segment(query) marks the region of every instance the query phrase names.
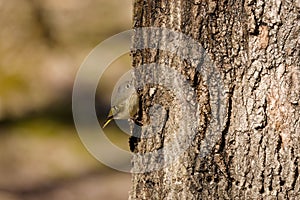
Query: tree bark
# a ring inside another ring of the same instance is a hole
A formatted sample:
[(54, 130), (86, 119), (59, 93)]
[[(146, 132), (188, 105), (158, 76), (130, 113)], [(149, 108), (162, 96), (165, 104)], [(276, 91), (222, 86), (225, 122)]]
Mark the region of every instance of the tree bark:
[[(208, 68), (202, 73), (198, 73), (197, 67), (191, 62), (167, 51), (148, 48), (143, 49), (133, 48), (132, 53), (135, 80), (140, 98), (140, 112), (136, 118), (143, 126), (134, 128), (130, 143), (131, 149), (135, 154), (133, 161), (133, 183), (130, 199), (300, 199), (299, 157), (300, 153), (300, 16), (300, 0), (276, 0), (272, 1), (260, 0), (221, 0), (217, 1), (209, 0), (172, 0), (135, 0), (134, 7), (133, 27), (161, 27), (185, 34), (201, 44), (210, 60), (218, 71), (221, 80), (224, 85), (223, 114), (219, 113), (222, 120), (220, 133), (207, 140), (211, 122), (217, 118), (214, 114), (220, 106), (210, 97), (215, 87), (208, 84), (203, 75)], [(171, 76), (160, 79), (164, 72), (153, 65), (139, 66), (152, 63), (158, 63), (176, 71), (185, 79), (197, 96), (192, 100), (187, 100), (188, 105), (195, 102), (199, 105), (190, 118), (185, 118), (182, 104), (176, 95), (188, 96), (175, 78)], [(192, 141), (184, 151), (172, 163), (168, 162), (181, 145), (184, 134), (193, 124), (197, 125)], [(136, 34), (133, 39), (133, 45), (154, 40), (153, 36), (144, 34), (141, 42), (141, 35)], [(163, 86), (166, 82), (178, 86), (175, 92)], [(156, 152), (164, 148), (158, 156), (142, 157), (148, 153)], [(210, 143), (207, 152), (203, 153), (203, 144)], [(150, 83), (146, 81), (154, 77), (158, 82)], [(152, 75), (148, 72), (151, 67), (157, 72)], [(162, 34), (161, 43), (169, 36)], [(158, 167), (157, 163), (164, 163), (163, 167)], [(170, 144), (174, 146), (169, 149), (164, 149)], [(157, 126), (148, 126), (153, 123)]]

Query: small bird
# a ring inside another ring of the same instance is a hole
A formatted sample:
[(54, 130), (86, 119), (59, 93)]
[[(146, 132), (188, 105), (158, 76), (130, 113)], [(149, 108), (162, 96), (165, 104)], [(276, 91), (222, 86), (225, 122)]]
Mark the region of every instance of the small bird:
[(133, 85), (133, 81), (126, 81), (126, 82), (122, 84), (118, 87), (115, 96), (113, 93), (114, 100), (113, 98), (114, 103), (113, 103), (103, 127), (104, 128), (110, 123), (112, 119), (131, 119), (138, 113), (139, 105), (139, 101), (137, 93)]

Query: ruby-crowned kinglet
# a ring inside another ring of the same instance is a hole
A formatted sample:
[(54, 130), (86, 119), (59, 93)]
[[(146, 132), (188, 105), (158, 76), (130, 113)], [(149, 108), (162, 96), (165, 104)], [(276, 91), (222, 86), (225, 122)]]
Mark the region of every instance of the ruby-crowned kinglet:
[(132, 118), (137, 114), (139, 106), (139, 101), (137, 93), (133, 84), (133, 81), (129, 80), (131, 81), (126, 81), (124, 82), (118, 87), (115, 96), (113, 93), (112, 98), (113, 98), (112, 102), (112, 106), (105, 122), (103, 126), (104, 129), (108, 124), (109, 124), (112, 119), (128, 119)]

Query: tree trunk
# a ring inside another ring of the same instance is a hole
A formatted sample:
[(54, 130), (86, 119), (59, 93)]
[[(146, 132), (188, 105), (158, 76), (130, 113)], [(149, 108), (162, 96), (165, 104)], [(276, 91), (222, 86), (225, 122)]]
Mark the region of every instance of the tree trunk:
[[(135, 154), (133, 160), (133, 186), (129, 199), (300, 199), (300, 179), (299, 175), (300, 137), (300, 6), (300, 0), (276, 0), (272, 1), (260, 0), (221, 0), (217, 1), (207, 0), (171, 0), (134, 0), (134, 28), (145, 27), (158, 27), (165, 28), (150, 33), (142, 30), (137, 30), (133, 39), (132, 54), (135, 80), (140, 98), (140, 111), (136, 119), (142, 125), (134, 128), (130, 141), (131, 149)], [(183, 44), (187, 47), (188, 53), (180, 52), (165, 49), (172, 37), (177, 38), (183, 36), (167, 32), (166, 29), (181, 33), (198, 42), (206, 50), (196, 49), (203, 56), (197, 61), (191, 59), (194, 49), (185, 38)], [(154, 48), (150, 48), (152, 42), (160, 43)]]

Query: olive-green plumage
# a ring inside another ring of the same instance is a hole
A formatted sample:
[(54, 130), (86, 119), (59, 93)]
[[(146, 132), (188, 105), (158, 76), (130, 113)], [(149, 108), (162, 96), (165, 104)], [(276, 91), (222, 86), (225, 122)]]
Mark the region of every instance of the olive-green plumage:
[(136, 113), (138, 112), (139, 104), (138, 96), (134, 88), (131, 83), (127, 83), (126, 88), (122, 89), (121, 85), (118, 89), (117, 99), (114, 104), (111, 108), (103, 127), (104, 128), (110, 123), (112, 119), (128, 119), (133, 118)]

